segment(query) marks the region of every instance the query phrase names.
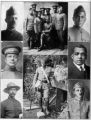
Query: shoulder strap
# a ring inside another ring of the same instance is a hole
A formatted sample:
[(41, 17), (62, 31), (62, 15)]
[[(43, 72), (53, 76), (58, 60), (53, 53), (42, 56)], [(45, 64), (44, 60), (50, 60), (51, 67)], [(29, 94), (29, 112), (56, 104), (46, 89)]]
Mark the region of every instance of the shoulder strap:
[(41, 67), (44, 74), (46, 78), (48, 83), (49, 83), (49, 80), (43, 68), (44, 67)]

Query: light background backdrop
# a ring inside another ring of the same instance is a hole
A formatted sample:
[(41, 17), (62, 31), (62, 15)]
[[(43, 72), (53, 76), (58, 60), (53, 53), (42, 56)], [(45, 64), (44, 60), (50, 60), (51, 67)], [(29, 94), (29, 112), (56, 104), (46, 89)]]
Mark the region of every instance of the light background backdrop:
[(23, 80), (21, 79), (1, 79), (1, 101), (2, 101), (8, 98), (8, 94), (3, 91), (7, 86), (8, 83), (11, 82), (12, 82), (19, 86), (20, 88), (15, 97), (21, 104), (23, 108)]
[[(71, 1), (73, 2), (69, 2), (68, 5), (68, 28), (73, 26), (74, 22), (73, 21), (73, 17), (74, 9), (78, 7), (76, 6), (82, 5), (84, 8), (86, 12), (86, 21), (83, 26), (84, 29), (89, 33), (90, 33), (90, 3), (88, 2), (77, 2)], [(84, 1), (85, 0), (83, 0), (83, 1)]]
[(5, 21), (7, 8), (8, 9), (11, 7), (9, 6), (13, 6), (16, 10), (18, 14), (18, 21), (16, 29), (18, 31), (21, 33), (23, 33), (23, 28), (24, 14), (24, 4), (23, 3), (25, 2), (2, 2), (1, 5), (1, 30), (5, 30), (7, 26), (6, 22)]

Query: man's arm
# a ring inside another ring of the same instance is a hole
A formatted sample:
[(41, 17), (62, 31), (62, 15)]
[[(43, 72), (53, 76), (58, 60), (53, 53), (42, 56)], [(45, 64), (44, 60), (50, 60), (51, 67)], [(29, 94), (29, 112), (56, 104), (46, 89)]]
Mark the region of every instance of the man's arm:
[(35, 89), (35, 85), (37, 80), (38, 74), (38, 70), (36, 70), (36, 72), (34, 76), (33, 82), (33, 86)]
[(63, 31), (67, 28), (67, 21), (66, 14), (64, 14), (63, 17), (64, 22)]
[(34, 29), (35, 33), (38, 33), (37, 26), (37, 19), (35, 17), (34, 22)]

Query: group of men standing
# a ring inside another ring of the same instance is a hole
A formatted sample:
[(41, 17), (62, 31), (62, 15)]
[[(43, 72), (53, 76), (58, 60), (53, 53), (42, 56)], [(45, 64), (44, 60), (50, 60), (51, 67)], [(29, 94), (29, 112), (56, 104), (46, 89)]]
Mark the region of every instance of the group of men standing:
[(52, 15), (50, 11), (52, 9), (50, 8), (40, 8), (40, 10), (36, 11), (37, 4), (33, 4), (30, 6), (32, 6), (29, 10), (29, 14), (26, 20), (26, 30), (28, 37), (28, 45), (30, 49), (37, 48), (38, 48), (39, 51), (48, 48), (46, 49), (50, 49), (53, 48), (58, 47), (63, 50), (64, 48), (65, 43), (64, 42), (64, 31), (66, 30), (67, 24), (66, 15), (67, 14), (63, 13), (63, 8), (62, 6), (54, 5), (52, 6), (53, 10), (53, 11)]

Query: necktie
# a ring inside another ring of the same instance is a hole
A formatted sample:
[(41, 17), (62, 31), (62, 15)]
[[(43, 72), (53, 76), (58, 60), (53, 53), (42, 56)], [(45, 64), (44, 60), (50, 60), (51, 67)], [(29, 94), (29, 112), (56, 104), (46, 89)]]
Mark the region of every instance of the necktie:
[(80, 70), (83, 71), (84, 71), (83, 67), (81, 66), (80, 65)]

